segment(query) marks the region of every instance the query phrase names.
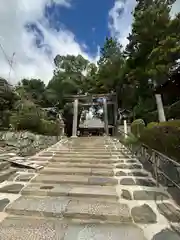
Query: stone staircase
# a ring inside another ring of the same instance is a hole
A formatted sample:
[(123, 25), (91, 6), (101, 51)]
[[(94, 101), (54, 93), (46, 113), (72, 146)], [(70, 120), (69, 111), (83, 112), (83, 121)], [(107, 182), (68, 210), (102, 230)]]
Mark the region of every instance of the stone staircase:
[(33, 239), (44, 240), (48, 239), (71, 240), (99, 240), (108, 239), (117, 240), (122, 239), (128, 240), (132, 239), (143, 240), (156, 240), (165, 239), (180, 240), (180, 238), (176, 232), (179, 228), (180, 211), (163, 187), (157, 188), (154, 180), (150, 174), (144, 170), (142, 164), (135, 158), (119, 143), (108, 137), (85, 137), (68, 140), (64, 144), (58, 143), (47, 150), (31, 158), (31, 161), (44, 167), (39, 173), (32, 171), (21, 171), (3, 185), (0, 188), (3, 198), (0, 202), (0, 209), (2, 212), (0, 215), (0, 239), (15, 240)]

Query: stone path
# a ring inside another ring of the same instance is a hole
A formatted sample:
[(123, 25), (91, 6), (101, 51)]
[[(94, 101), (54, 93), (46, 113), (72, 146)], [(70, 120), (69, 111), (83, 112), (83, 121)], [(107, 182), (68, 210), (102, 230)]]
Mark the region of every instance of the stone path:
[[(102, 240), (106, 239), (111, 240), (137, 240), (180, 240), (179, 231), (180, 233), (180, 210), (176, 205), (163, 187), (156, 187), (156, 184), (150, 173), (146, 172), (140, 162), (135, 158), (119, 143), (108, 137), (93, 137), (89, 138), (78, 138), (58, 143), (46, 150), (31, 158), (30, 161), (44, 167), (39, 171), (31, 169), (27, 170), (23, 169), (16, 170), (14, 174), (10, 173), (6, 181), (1, 180), (0, 187), (0, 239), (7, 240), (47, 240), (51, 239), (60, 240)], [(0, 168), (3, 166), (2, 162)]]

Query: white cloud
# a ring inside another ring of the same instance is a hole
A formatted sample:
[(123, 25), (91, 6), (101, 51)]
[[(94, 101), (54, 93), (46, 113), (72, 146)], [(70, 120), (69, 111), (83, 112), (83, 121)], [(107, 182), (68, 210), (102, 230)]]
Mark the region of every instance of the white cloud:
[(177, 1), (173, 4), (171, 12), (171, 13), (173, 17), (176, 13), (180, 12), (180, 1), (179, 0), (175, 0)]
[[(136, 6), (136, 0), (115, 0), (114, 6), (113, 7), (109, 12), (109, 29), (112, 36), (117, 38), (118, 40), (123, 46), (124, 47), (126, 46), (128, 42), (127, 38), (129, 34), (131, 31), (131, 25), (133, 20), (132, 11), (133, 11), (135, 6)], [(175, 0), (177, 1), (173, 4), (171, 14), (173, 17), (176, 13), (180, 12), (180, 0)]]
[(132, 17), (132, 12), (136, 4), (136, 0), (116, 0), (113, 7), (109, 12), (109, 29), (112, 36), (117, 38), (117, 39), (123, 46), (124, 47), (126, 46), (128, 42), (127, 37), (129, 34), (131, 30), (131, 26), (133, 15)]
[[(70, 0), (1, 0), (0, 9), (0, 42), (4, 49), (9, 59), (10, 59), (14, 52), (15, 52), (13, 67), (14, 70), (11, 73), (11, 83), (15, 83), (24, 77), (29, 78), (33, 77), (43, 79), (46, 84), (52, 76), (54, 67), (53, 64), (53, 57), (57, 54), (81, 54), (85, 57), (91, 59), (85, 52), (85, 49), (83, 45), (82, 46), (76, 41), (73, 33), (65, 29), (56, 30), (51, 28), (50, 27), (47, 20), (44, 16), (44, 10), (46, 5), (53, 3), (61, 5), (65, 7), (70, 7)], [(43, 43), (49, 46), (52, 54), (48, 55), (44, 48), (38, 48), (35, 44), (35, 32), (25, 30), (25, 25), (31, 22), (36, 24), (41, 31), (44, 37)], [(8, 79), (9, 71), (10, 67), (2, 51), (0, 49), (0, 76)]]

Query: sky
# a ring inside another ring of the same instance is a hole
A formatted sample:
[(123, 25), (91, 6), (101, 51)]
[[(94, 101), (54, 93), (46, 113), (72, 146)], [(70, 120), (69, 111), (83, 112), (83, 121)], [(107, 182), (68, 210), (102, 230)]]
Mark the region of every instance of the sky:
[[(80, 54), (90, 61), (95, 63), (98, 60), (100, 47), (102, 47), (106, 36), (116, 37), (121, 44), (125, 47), (128, 42), (127, 37), (131, 30), (132, 16), (132, 12), (136, 4), (136, 0), (47, 0), (1, 0), (0, 9), (0, 77), (4, 77), (13, 85), (23, 78), (39, 78), (47, 84), (52, 77), (54, 68), (53, 59), (58, 54), (65, 55), (69, 54), (76, 55)], [(178, 0), (173, 7), (172, 14), (180, 10), (180, 1)], [(12, 63), (12, 69), (10, 72), (10, 66)]]

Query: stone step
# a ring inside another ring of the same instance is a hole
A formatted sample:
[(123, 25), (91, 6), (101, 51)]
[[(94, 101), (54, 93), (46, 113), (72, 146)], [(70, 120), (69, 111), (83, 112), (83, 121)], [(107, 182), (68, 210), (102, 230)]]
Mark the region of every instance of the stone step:
[(96, 148), (89, 146), (91, 147), (85, 147), (85, 148), (81, 146), (80, 147), (76, 147), (72, 146), (72, 149), (75, 150), (80, 151), (78, 150), (83, 151), (92, 151), (90, 150), (102, 151), (107, 149), (107, 147), (103, 146), (104, 147), (100, 147), (96, 146)]
[[(3, 240), (26, 240), (24, 239), (31, 240), (43, 240), (90, 240), (109, 240), (107, 239), (116, 240), (122, 239), (125, 240), (147, 240), (144, 236), (143, 230), (141, 228), (130, 223), (126, 224), (112, 224), (104, 223), (102, 224), (98, 223), (92, 224), (84, 223), (80, 222), (74, 223), (70, 221), (66, 221), (61, 219), (55, 219), (47, 218), (49, 219), (41, 218), (27, 217), (21, 216), (8, 216), (0, 225), (0, 234)], [(176, 238), (170, 235), (170, 239), (178, 239), (178, 237)]]
[(107, 164), (118, 163), (120, 160), (116, 158), (110, 159), (105, 159), (89, 158), (72, 158), (74, 157), (70, 158), (61, 158), (53, 157), (51, 160), (51, 162), (61, 162), (76, 163), (88, 163), (99, 164), (99, 163), (103, 164)]
[(117, 201), (118, 199), (116, 188), (113, 186), (94, 186), (96, 185), (91, 186), (87, 185), (83, 185), (63, 184), (49, 184), (35, 183), (31, 183), (22, 190), (21, 194), (24, 195), (28, 195), (33, 196), (31, 195), (38, 196), (49, 196), (53, 197), (58, 196), (80, 197), (87, 198), (91, 198), (106, 199), (106, 201), (110, 200)]
[(67, 197), (41, 197), (21, 196), (21, 197), (6, 207), (6, 212), (10, 214), (17, 215), (21, 215), (39, 217), (49, 217), (71, 219), (71, 221), (74, 219), (88, 220), (93, 219), (106, 222), (131, 223), (132, 219), (128, 205), (112, 202), (107, 202), (103, 200), (93, 199), (86, 200), (82, 199), (75, 199)]
[(0, 171), (7, 169), (12, 165), (8, 162), (6, 161), (5, 161), (0, 161)]
[(113, 169), (114, 167), (114, 165), (109, 163), (110, 164), (102, 163), (95, 164), (91, 162), (80, 162), (82, 163), (74, 162), (75, 163), (71, 162), (50, 162), (48, 165), (48, 167), (53, 168), (62, 168), (66, 167), (71, 168), (75, 167), (82, 168), (93, 168), (100, 169), (98, 168), (105, 169)]
[(67, 152), (65, 151), (61, 152), (63, 151), (57, 153), (56, 151), (54, 154), (56, 156), (60, 156), (73, 155), (71, 154), (75, 155), (80, 156), (78, 155), (87, 156), (92, 155), (93, 152), (93, 155), (97, 155), (98, 157), (101, 156), (110, 156), (112, 152), (114, 154), (120, 154), (116, 151), (110, 151), (104, 150), (100, 152), (94, 151), (96, 150), (88, 151), (73, 151), (75, 150), (69, 152), (68, 150)]
[(111, 158), (111, 155), (107, 153), (108, 154), (105, 154), (97, 155), (93, 153), (89, 154), (73, 153), (73, 152), (71, 153), (63, 154), (59, 153), (61, 154), (56, 154), (52, 157), (61, 158), (66, 158), (64, 157), (69, 158), (76, 158), (80, 159), (85, 158), (90, 158), (103, 159), (107, 159)]
[(114, 178), (110, 177), (89, 176), (85, 176), (67, 175), (53, 175), (55, 174), (49, 175), (39, 174), (37, 177), (32, 180), (32, 182), (47, 183), (55, 183), (53, 184), (63, 183), (72, 184), (70, 183), (77, 184), (92, 185), (107, 186), (116, 185), (118, 184), (118, 180)]
[(113, 170), (109, 169), (85, 168), (77, 168), (73, 167), (69, 168), (66, 167), (62, 168), (57, 168), (45, 167), (41, 172), (41, 174), (51, 174), (62, 175), (60, 174), (67, 175), (85, 175), (92, 176), (90, 175), (101, 176), (113, 176), (114, 174)]
[(6, 169), (2, 171), (0, 171), (0, 182), (2, 182), (8, 180), (10, 176), (16, 172), (17, 171), (13, 168), (8, 168), (10, 169)]
[[(72, 148), (68, 150), (60, 150), (60, 152), (65, 153), (67, 153), (71, 151), (74, 152), (80, 152), (84, 153), (89, 152), (87, 153), (92, 153), (92, 151), (98, 154), (98, 153), (101, 154), (99, 153), (104, 153), (105, 151), (108, 152), (111, 150), (113, 152), (120, 152), (115, 149), (111, 148), (96, 149), (98, 148)], [(58, 152), (57, 150), (56, 152)]]

